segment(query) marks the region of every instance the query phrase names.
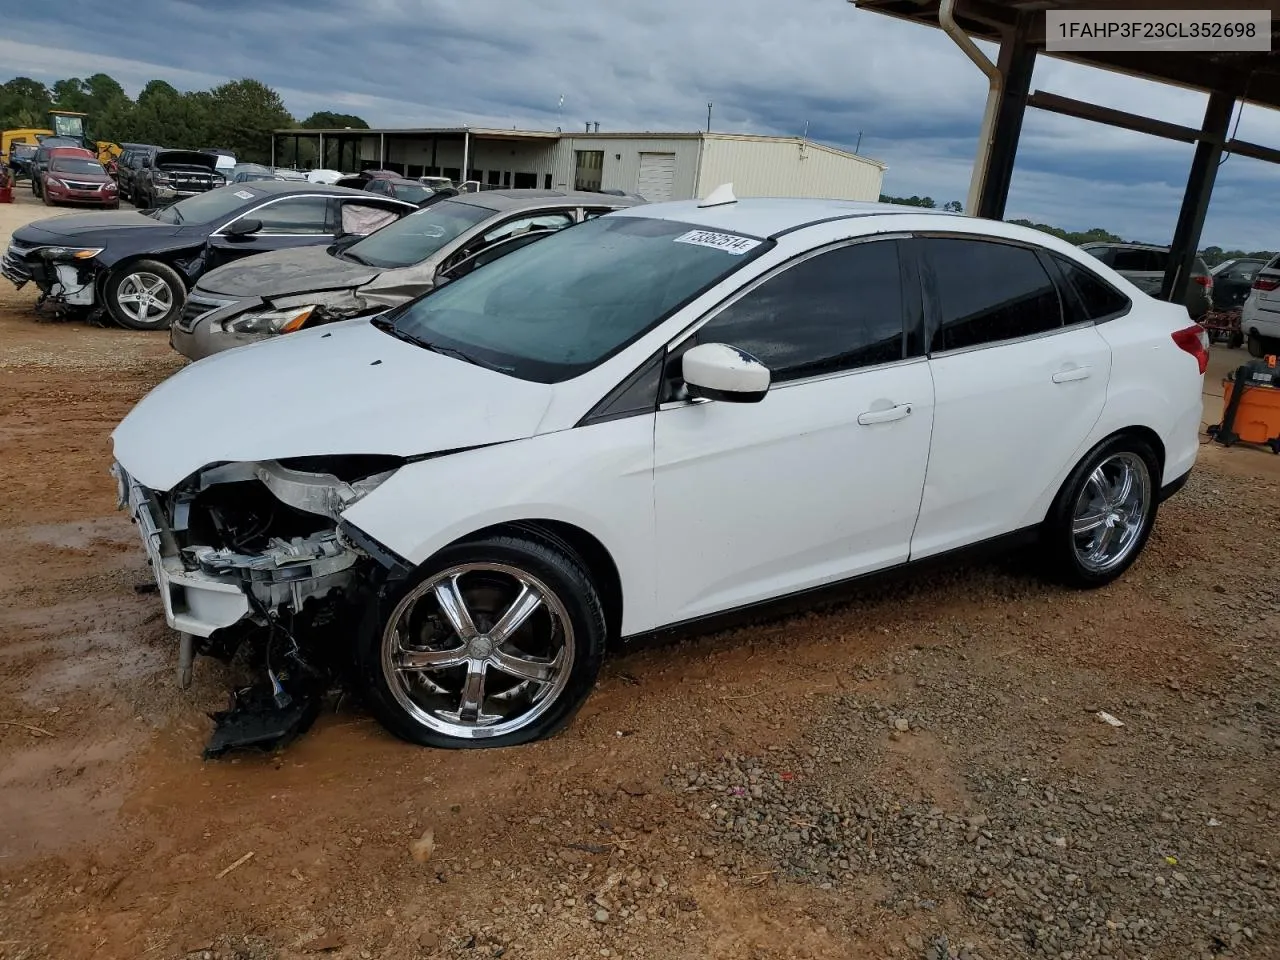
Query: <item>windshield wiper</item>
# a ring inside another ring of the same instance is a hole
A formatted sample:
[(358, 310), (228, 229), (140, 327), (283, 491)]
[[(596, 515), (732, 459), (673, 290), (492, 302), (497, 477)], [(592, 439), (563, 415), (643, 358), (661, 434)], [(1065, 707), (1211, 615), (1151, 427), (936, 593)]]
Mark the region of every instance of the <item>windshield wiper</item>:
[(339, 258), (352, 261), (362, 265), (373, 266), (370, 262), (358, 255), (353, 253), (349, 250), (341, 250), (336, 253)]
[(505, 367), (482, 360), (457, 349), (423, 341), (418, 342), (427, 349), (442, 355), (487, 369), (499, 372), (509, 372), (511, 368)]
[(370, 322), (372, 326), (400, 340), (441, 355), (498, 372), (509, 373), (511, 368), (484, 361), (456, 349), (427, 341), (398, 328), (394, 320), (389, 319), (383, 314), (371, 317)]

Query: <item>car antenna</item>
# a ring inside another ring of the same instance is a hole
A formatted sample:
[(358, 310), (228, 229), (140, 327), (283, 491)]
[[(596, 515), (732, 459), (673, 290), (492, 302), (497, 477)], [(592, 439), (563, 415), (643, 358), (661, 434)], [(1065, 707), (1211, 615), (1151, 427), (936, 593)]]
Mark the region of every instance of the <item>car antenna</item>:
[(716, 188), (704, 199), (698, 203), (698, 207), (710, 207), (736, 203), (738, 198), (734, 195), (732, 183), (725, 183)]

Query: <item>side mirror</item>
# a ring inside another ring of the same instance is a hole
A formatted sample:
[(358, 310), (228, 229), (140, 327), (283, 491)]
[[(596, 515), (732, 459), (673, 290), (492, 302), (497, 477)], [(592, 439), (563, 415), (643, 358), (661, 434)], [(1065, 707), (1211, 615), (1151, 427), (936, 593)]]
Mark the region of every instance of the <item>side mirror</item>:
[(682, 356), (682, 374), (690, 395), (696, 398), (742, 403), (760, 402), (770, 388), (771, 376), (769, 369), (757, 359), (733, 346), (721, 343), (695, 345)]
[(262, 229), (263, 225), (261, 220), (257, 219), (240, 219), (228, 226), (224, 232), (227, 237), (234, 238), (246, 238), (256, 233)]

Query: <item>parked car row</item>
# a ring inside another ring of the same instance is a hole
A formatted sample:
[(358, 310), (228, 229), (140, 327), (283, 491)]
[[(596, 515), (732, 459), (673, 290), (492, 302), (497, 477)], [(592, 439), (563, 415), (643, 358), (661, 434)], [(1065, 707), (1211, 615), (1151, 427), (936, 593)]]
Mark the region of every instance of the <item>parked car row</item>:
[(116, 322), (131, 329), (165, 329), (181, 314), (188, 290), (206, 272), (238, 259), (271, 250), (327, 244), (364, 235), (419, 208), (396, 199), (321, 185), (272, 181), (230, 185), (183, 198), (168, 206), (142, 211), (68, 215), (34, 222), (15, 231), (0, 267), (0, 273), (20, 286), (31, 281), (41, 290), (42, 298), (66, 307), (101, 308)]
[[(1054, 576), (1076, 587), (1098, 587), (1119, 577), (1143, 552), (1162, 502), (1185, 484), (1197, 456), (1209, 338), (1182, 305), (1160, 302), (1097, 257), (1033, 229), (899, 206), (804, 200), (739, 200), (723, 188), (706, 200), (644, 205), (604, 195), (495, 190), (449, 198), (398, 218), (360, 240), (269, 253), (203, 273), (179, 329), (210, 353), (229, 326), (260, 342), (191, 363), (144, 398), (112, 434), (120, 504), (137, 520), (168, 625), (186, 637), (182, 655), (252, 645), (272, 668), (262, 702), (281, 704), (281, 733), (339, 673), (355, 684), (386, 729), (416, 744), (447, 747), (503, 747), (545, 737), (566, 725), (592, 689), (608, 643), (688, 626), (990, 543), (1034, 544)], [(330, 187), (330, 205), (400, 202)], [(240, 384), (253, 393), (252, 409), (226, 399)], [(505, 252), (479, 268), (449, 272), (496, 250)], [(310, 326), (320, 312), (346, 322)], [(221, 190), (170, 207), (212, 202)]]

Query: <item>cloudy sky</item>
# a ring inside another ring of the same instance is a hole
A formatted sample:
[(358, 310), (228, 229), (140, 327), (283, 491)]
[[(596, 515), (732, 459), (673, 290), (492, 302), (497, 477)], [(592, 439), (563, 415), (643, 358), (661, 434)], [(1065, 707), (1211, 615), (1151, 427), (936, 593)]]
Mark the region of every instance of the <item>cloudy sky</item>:
[[(153, 77), (190, 90), (249, 75), (277, 88), (295, 117), (323, 108), (356, 113), (375, 126), (480, 124), (548, 130), (597, 120), (603, 130), (695, 130), (704, 126), (707, 101), (714, 102), (714, 128), (723, 131), (797, 135), (806, 127), (814, 139), (849, 148), (886, 162), (885, 192), (964, 200), (986, 93), (986, 78), (939, 32), (856, 10), (844, 0), (648, 0), (642, 3), (581, 0), (272, 0), (132, 1), (127, 17), (104, 16), (100, 2), (61, 0), (56, 4), (21, 4), (6, 15), (0, 46), (0, 72), (46, 80), (108, 72), (135, 95)], [(1131, 238), (1167, 243), (1173, 231), (1192, 147), (1028, 110), (1008, 214), (1079, 230), (1099, 225)], [(1280, 168), (1234, 156), (1221, 167), (1203, 243), (1250, 249), (1280, 247), (1280, 226), (1271, 214)], [(1198, 127), (1204, 96), (1041, 58), (1032, 87)], [(1250, 106), (1239, 120), (1239, 138), (1280, 146), (1280, 114)]]

